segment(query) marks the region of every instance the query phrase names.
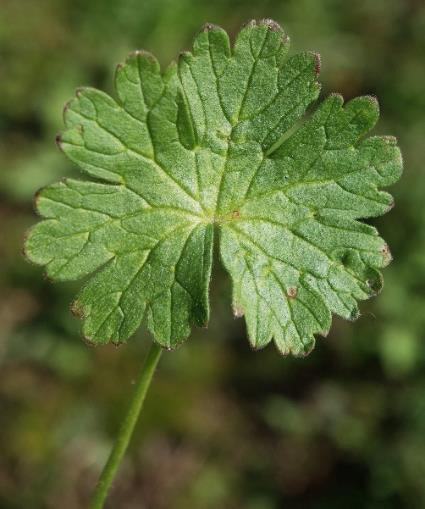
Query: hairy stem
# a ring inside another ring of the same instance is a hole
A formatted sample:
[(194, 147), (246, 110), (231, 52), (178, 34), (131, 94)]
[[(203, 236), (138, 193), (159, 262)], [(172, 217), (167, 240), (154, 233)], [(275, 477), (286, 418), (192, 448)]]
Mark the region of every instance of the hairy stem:
[(134, 394), (112, 450), (100, 476), (88, 509), (102, 509), (104, 505), (109, 489), (113, 481), (127, 448), (143, 405), (144, 400), (160, 357), (162, 351), (160, 346), (154, 341), (149, 351), (136, 383)]

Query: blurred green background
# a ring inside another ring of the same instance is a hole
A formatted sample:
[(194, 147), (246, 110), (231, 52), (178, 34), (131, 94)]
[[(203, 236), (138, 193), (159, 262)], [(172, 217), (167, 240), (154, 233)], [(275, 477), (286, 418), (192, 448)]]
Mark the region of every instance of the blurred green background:
[(144, 47), (157, 55), (164, 66), (190, 44), (193, 34), (206, 20), (221, 25), (233, 34), (250, 18), (271, 17), (282, 23), (293, 39), (292, 50), (311, 49), (322, 53), (323, 95), (339, 90), (347, 99), (360, 94), (377, 94), (383, 115), (375, 132), (397, 135), (404, 154), (405, 172), (401, 183), (392, 188), (397, 207), (375, 223), (389, 243), (395, 260), (385, 272), (386, 289), (378, 298), (362, 304), (362, 317), (354, 324), (335, 319), (330, 337), (319, 341), (312, 355), (302, 360), (281, 357), (273, 346), (255, 354), (248, 346), (243, 321), (231, 317), (229, 281), (217, 263), (212, 286), (212, 317), (209, 330), (195, 330), (190, 340), (177, 351), (164, 354), (131, 447), (107, 504), (112, 509), (323, 509), (425, 508), (425, 136), (425, 3), (421, 0), (270, 0), (266, 1), (128, 0), (0, 0), (0, 505), (0, 509), (83, 508), (113, 441), (150, 339), (143, 330), (124, 347), (89, 348), (79, 339), (79, 323), (70, 315), (69, 304), (79, 284), (51, 284), (43, 279), (41, 270), (26, 263), (20, 253), (24, 232), (36, 220), (31, 206), (34, 191), (66, 174), (79, 174), (58, 150), (53, 139), (62, 126), (61, 109), (79, 85), (97, 86), (111, 93), (114, 66), (131, 50)]

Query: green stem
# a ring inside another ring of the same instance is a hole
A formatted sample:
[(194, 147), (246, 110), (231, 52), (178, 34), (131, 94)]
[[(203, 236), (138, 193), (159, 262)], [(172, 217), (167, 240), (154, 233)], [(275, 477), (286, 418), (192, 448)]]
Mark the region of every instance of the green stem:
[(100, 476), (94, 493), (88, 509), (102, 509), (111, 485), (127, 448), (143, 405), (144, 400), (162, 351), (161, 347), (154, 341), (149, 351), (137, 381), (133, 397), (125, 418), (121, 426), (114, 445), (107, 461)]

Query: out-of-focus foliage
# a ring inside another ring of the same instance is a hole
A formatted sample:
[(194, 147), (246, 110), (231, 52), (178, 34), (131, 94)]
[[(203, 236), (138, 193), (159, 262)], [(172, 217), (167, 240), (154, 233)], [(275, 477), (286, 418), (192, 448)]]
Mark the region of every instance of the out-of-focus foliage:
[(63, 123), (59, 113), (75, 87), (83, 83), (110, 91), (113, 67), (133, 48), (153, 50), (163, 64), (175, 57), (175, 48), (189, 47), (193, 32), (206, 21), (217, 22), (233, 34), (244, 20), (268, 16), (280, 21), (294, 39), (293, 50), (315, 49), (324, 55), (321, 79), (328, 89), (340, 91), (346, 99), (363, 94), (376, 94), (381, 102), (382, 118), (376, 133), (398, 135), (405, 159), (405, 177), (392, 190), (397, 202), (394, 211), (375, 223), (390, 245), (395, 260), (386, 271), (386, 287), (378, 298), (361, 306), (363, 316), (354, 325), (335, 320), (331, 335), (305, 360), (281, 358), (272, 347), (255, 354), (248, 349), (242, 324), (231, 318), (229, 282), (216, 262), (210, 329), (197, 331), (181, 349), (164, 356), (145, 407), (145, 413), (111, 496), (109, 507), (131, 509), (230, 508), (265, 509), (290, 508), (351, 508), (355, 509), (420, 508), (425, 506), (425, 267), (424, 143), (425, 79), (425, 4), (419, 0), (324, 0), (200, 2), (193, 0), (61, 0), (3, 0), (0, 5), (0, 254), (2, 265), (0, 280), (0, 508), (82, 508), (115, 435), (148, 343), (144, 330), (125, 347), (88, 348), (78, 337), (78, 325), (66, 307), (76, 289), (72, 284), (52, 284), (40, 278), (40, 270), (25, 263), (20, 254), (24, 230), (35, 222), (30, 198), (36, 189), (66, 174), (78, 175), (54, 146), (54, 136)]

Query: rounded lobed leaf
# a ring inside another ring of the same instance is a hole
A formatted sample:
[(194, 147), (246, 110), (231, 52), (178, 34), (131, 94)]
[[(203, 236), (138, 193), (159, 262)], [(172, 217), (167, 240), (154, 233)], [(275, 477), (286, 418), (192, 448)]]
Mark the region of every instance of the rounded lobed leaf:
[(196, 37), (191, 52), (185, 52), (163, 74), (155, 57), (144, 51), (133, 52), (115, 74), (116, 99), (92, 88), (80, 88), (64, 110), (65, 130), (58, 138), (59, 147), (94, 181), (66, 180), (43, 189), (36, 197), (36, 208), (44, 220), (31, 228), (24, 247), (29, 260), (46, 267), (47, 276), (57, 281), (89, 277), (71, 309), (83, 319), (83, 336), (92, 343), (125, 342), (144, 318), (157, 343), (172, 349), (188, 337), (192, 324), (206, 326), (209, 316), (208, 290), (211, 273), (214, 230), (218, 235), (221, 259), (233, 281), (233, 307), (235, 316), (245, 316), (251, 346), (261, 348), (273, 339), (280, 352), (304, 356), (313, 348), (315, 334), (327, 335), (333, 313), (352, 320), (358, 316), (358, 302), (378, 293), (382, 286), (381, 270), (392, 259), (388, 247), (375, 229), (360, 220), (386, 213), (394, 204), (391, 196), (380, 189), (396, 182), (402, 171), (402, 159), (394, 137), (364, 137), (378, 121), (379, 109), (375, 97), (360, 97), (345, 103), (339, 94), (326, 98), (309, 117), (306, 109), (319, 97), (320, 56), (309, 51), (288, 57), (289, 38), (275, 21), (249, 22), (238, 34), (232, 47), (225, 30), (207, 23)]

